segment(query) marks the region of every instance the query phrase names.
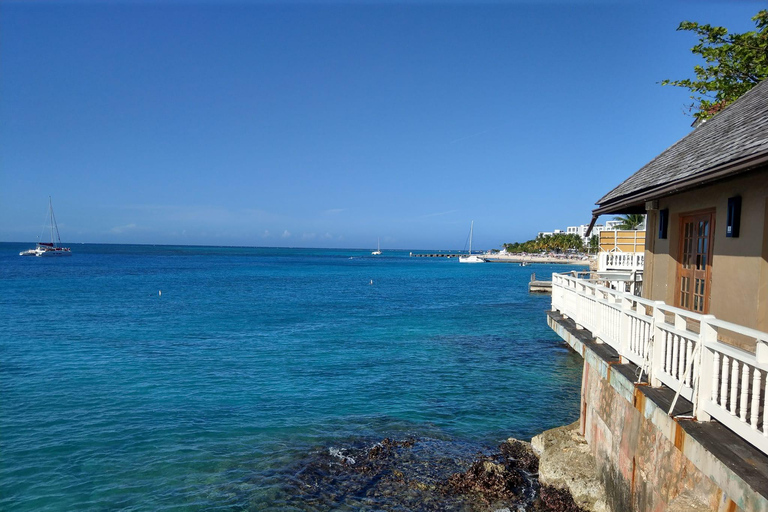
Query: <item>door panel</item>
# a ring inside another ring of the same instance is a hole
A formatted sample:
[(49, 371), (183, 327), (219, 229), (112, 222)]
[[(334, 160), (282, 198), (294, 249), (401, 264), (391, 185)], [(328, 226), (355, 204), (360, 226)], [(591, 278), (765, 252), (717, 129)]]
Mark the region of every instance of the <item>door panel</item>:
[(714, 210), (695, 214), (681, 216), (680, 233), (680, 243), (678, 256), (677, 275), (676, 305), (681, 308), (700, 313), (708, 313), (709, 309), (711, 279), (712, 243), (714, 228)]

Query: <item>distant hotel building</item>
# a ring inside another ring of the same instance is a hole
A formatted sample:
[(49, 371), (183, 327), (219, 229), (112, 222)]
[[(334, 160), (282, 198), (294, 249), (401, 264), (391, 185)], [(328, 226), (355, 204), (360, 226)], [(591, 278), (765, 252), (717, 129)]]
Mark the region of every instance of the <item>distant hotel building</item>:
[[(564, 230), (556, 229), (550, 232), (538, 232), (537, 237), (551, 236), (557, 234), (576, 234), (581, 237), (585, 245), (589, 245), (589, 239), (586, 235), (589, 225), (587, 224), (583, 224), (578, 226), (568, 226), (564, 232)], [(618, 230), (623, 221), (617, 220), (610, 220), (605, 222), (605, 224), (596, 224), (592, 230), (591, 235), (597, 235), (599, 238), (601, 231), (614, 231)], [(636, 228), (639, 230), (645, 230), (644, 224)]]
[(555, 234), (561, 234), (565, 233), (563, 230), (557, 229), (551, 232), (539, 232), (536, 238), (540, 238), (546, 236), (551, 236)]
[[(609, 220), (604, 224), (597, 224), (594, 226), (591, 234), (599, 236), (601, 231), (614, 231), (620, 228), (617, 227), (622, 224), (622, 221), (614, 220)], [(583, 224), (578, 226), (570, 226), (566, 228), (566, 234), (576, 234), (581, 237), (585, 245), (589, 244), (589, 239), (586, 235), (589, 225), (587, 224)]]
[[(581, 237), (585, 245), (589, 243), (589, 240), (586, 235), (589, 225), (587, 224), (583, 224), (578, 226), (568, 226), (565, 231), (558, 229), (556, 229), (550, 232), (539, 232), (537, 236), (539, 237), (550, 236), (556, 234), (576, 234)], [(610, 220), (612, 221), (606, 221), (605, 225), (601, 224), (596, 224), (593, 228), (592, 235), (599, 235), (600, 232), (606, 230), (616, 230), (618, 226), (623, 222), (621, 221)]]

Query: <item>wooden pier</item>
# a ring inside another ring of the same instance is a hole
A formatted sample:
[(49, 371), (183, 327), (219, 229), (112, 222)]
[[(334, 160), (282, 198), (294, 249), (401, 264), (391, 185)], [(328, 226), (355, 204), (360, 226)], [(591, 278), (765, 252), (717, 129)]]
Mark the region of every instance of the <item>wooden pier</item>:
[(528, 286), (528, 291), (531, 293), (552, 293), (552, 281), (542, 281), (536, 280), (536, 275), (534, 272), (531, 276), (531, 280)]
[(456, 258), (463, 254), (453, 253), (415, 253), (411, 252), (410, 255), (412, 257), (436, 258)]

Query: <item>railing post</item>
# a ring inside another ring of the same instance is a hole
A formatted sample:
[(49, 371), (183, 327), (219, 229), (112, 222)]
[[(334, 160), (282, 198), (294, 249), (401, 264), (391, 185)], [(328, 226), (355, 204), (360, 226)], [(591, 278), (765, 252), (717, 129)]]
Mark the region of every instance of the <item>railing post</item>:
[(717, 341), (717, 330), (709, 321), (716, 318), (711, 315), (706, 315), (701, 318), (700, 327), (699, 344), (700, 342), (699, 360), (694, 362), (697, 375), (695, 383), (693, 400), (694, 408), (693, 415), (700, 421), (710, 421), (711, 417), (705, 410), (705, 405), (707, 401), (712, 399), (712, 392), (717, 383), (718, 370), (715, 366), (714, 354), (710, 349)]
[(560, 302), (559, 291), (559, 276), (556, 274), (552, 274), (552, 288), (551, 311), (559, 311), (558, 306)]
[(630, 352), (630, 344), (632, 343), (631, 334), (631, 318), (627, 312), (632, 310), (633, 300), (625, 294), (622, 294), (620, 299), (621, 307), (621, 313), (619, 329), (620, 353), (622, 363), (626, 363), (627, 359), (625, 355)]
[(651, 349), (650, 359), (651, 363), (649, 370), (649, 381), (652, 387), (659, 387), (663, 385), (658, 376), (664, 367), (665, 347), (664, 333), (660, 328), (661, 324), (665, 323), (665, 316), (663, 310), (659, 307), (664, 305), (664, 301), (654, 301), (653, 306), (651, 325), (651, 330), (653, 338), (653, 343)]
[(768, 363), (768, 341), (758, 339), (756, 346), (756, 354), (757, 362), (763, 364)]
[(590, 287), (585, 287), (585, 291), (588, 290), (588, 294), (590, 297), (585, 303), (587, 307), (588, 311), (585, 316), (588, 321), (588, 328), (592, 333), (597, 343), (604, 343), (604, 338), (603, 331), (599, 314), (599, 308), (600, 292), (597, 286), (592, 286)]
[(584, 319), (583, 302), (584, 304), (583, 295), (587, 289), (582, 282), (576, 281), (575, 298), (576, 310), (577, 310), (573, 318), (576, 325), (576, 329), (580, 330), (584, 328), (583, 323), (584, 323)]

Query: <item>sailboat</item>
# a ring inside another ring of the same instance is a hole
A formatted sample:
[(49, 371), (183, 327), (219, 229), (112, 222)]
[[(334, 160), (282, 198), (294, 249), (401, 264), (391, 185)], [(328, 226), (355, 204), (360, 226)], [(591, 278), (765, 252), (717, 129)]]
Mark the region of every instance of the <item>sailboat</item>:
[(482, 263), (486, 262), (486, 260), (476, 255), (472, 255), (472, 247), (473, 225), (473, 220), (471, 223), (469, 239), (469, 256), (459, 256), (459, 263)]
[[(70, 256), (71, 252), (70, 248), (62, 247), (58, 229), (52, 206), (52, 202), (49, 195), (49, 210), (47, 220), (44, 226), (35, 248), (20, 252), (20, 256), (53, 257), (66, 256)], [(40, 241), (47, 228), (50, 232), (50, 237), (51, 241), (48, 243)]]
[(380, 240), (381, 239), (377, 238), (377, 250), (372, 252), (371, 254), (374, 255), (381, 255), (382, 253), (380, 249)]

